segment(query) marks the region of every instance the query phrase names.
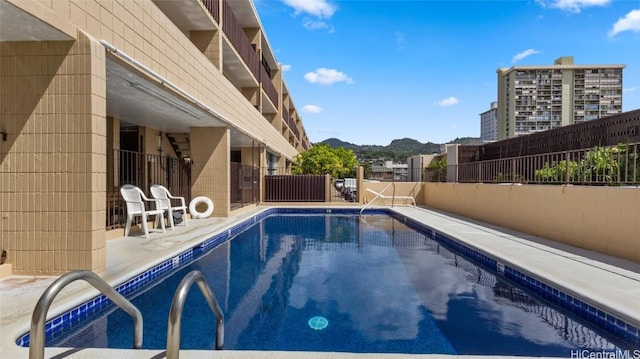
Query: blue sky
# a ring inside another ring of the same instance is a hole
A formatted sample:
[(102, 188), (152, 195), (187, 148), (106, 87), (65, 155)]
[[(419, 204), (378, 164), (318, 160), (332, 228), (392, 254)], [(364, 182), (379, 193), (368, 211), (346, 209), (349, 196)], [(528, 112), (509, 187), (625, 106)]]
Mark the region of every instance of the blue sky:
[(255, 0), (256, 7), (278, 61), (283, 65), (284, 77), (311, 141), (315, 143), (333, 137), (357, 144), (387, 145), (394, 139), (405, 138), (442, 143), (460, 137), (480, 137), (480, 113), (488, 110), (492, 101), (496, 101), (496, 69), (503, 67), (534, 65), (550, 65), (560, 56), (574, 56), (575, 65), (624, 64), (623, 111), (640, 109), (640, 1), (580, 0), (429, 1), (411, 0)]

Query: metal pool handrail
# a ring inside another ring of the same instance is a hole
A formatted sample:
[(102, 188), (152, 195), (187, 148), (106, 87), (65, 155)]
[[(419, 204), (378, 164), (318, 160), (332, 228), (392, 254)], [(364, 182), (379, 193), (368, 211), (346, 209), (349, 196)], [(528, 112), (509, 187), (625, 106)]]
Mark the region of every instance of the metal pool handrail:
[(31, 321), (29, 347), (29, 359), (44, 359), (45, 327), (46, 315), (53, 300), (62, 289), (72, 282), (79, 280), (83, 280), (87, 282), (100, 292), (106, 296), (119, 307), (132, 316), (134, 324), (134, 349), (141, 349), (143, 340), (143, 321), (141, 313), (135, 306), (113, 288), (105, 281), (93, 272), (84, 270), (68, 272), (55, 281), (47, 288), (38, 301), (34, 310)]
[(168, 322), (167, 344), (166, 355), (167, 359), (179, 358), (181, 318), (183, 310), (184, 302), (193, 283), (196, 282), (205, 299), (216, 318), (216, 331), (215, 350), (222, 349), (224, 340), (224, 316), (218, 302), (207, 283), (203, 274), (197, 270), (193, 270), (185, 276), (178, 286), (173, 298), (170, 310)]
[(382, 196), (383, 192), (393, 184), (391, 183), (390, 183), (382, 189), (373, 199), (363, 206), (364, 207), (360, 210), (360, 214), (361, 216), (363, 212), (368, 206), (373, 204), (375, 200), (381, 196)]

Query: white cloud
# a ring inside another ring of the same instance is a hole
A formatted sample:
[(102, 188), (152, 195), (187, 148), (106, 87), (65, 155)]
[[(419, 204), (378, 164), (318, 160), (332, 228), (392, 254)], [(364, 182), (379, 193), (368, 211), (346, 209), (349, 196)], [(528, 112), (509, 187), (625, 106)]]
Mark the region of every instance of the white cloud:
[(322, 110), (322, 108), (318, 106), (314, 105), (307, 105), (302, 108), (303, 113), (304, 112), (311, 113), (320, 113)]
[(541, 53), (542, 52), (534, 49), (528, 49), (524, 51), (520, 53), (519, 53), (512, 58), (512, 63), (516, 63), (525, 58), (532, 55)]
[(292, 66), (288, 64), (282, 64), (282, 70), (283, 72), (287, 72), (287, 71), (291, 70)]
[(633, 86), (634, 87), (624, 88), (623, 91), (626, 92), (635, 92), (637, 89), (637, 87)]
[(577, 13), (581, 12), (582, 8), (593, 6), (603, 6), (609, 4), (612, 0), (537, 0), (535, 1), (544, 7), (555, 8), (560, 9), (566, 11)]
[(303, 21), (303, 25), (306, 29), (311, 30), (328, 29), (330, 33), (334, 33), (334, 28), (323, 21), (319, 21), (313, 20), (309, 18), (305, 18)]
[(299, 14), (304, 13), (315, 16), (319, 18), (330, 18), (334, 14), (338, 7), (330, 3), (325, 0), (282, 0), (285, 4), (295, 9), (295, 15)]
[(623, 17), (618, 20), (613, 26), (608, 35), (612, 37), (621, 32), (628, 31), (636, 32), (640, 32), (640, 9), (636, 9), (631, 11)]
[(322, 68), (318, 68), (315, 72), (309, 72), (304, 75), (304, 78), (311, 83), (317, 83), (323, 85), (330, 85), (337, 82), (345, 82), (348, 84), (352, 84), (355, 82), (344, 73), (333, 69)]
[(455, 105), (459, 103), (459, 100), (455, 97), (452, 96), (441, 100), (442, 101), (437, 102), (437, 105), (445, 107)]

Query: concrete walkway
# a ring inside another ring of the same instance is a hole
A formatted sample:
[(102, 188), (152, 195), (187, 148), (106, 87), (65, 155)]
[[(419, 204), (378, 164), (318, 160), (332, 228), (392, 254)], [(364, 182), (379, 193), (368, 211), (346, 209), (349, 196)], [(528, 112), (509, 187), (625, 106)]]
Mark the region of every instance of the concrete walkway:
[[(566, 246), (532, 236), (422, 208), (406, 207), (395, 207), (397, 212), (435, 228), (511, 265), (533, 275), (549, 278), (558, 286), (588, 302), (603, 307), (634, 325), (640, 326), (640, 306), (636, 303), (640, 295), (640, 264)], [(145, 269), (170, 258), (221, 232), (269, 207), (258, 206), (224, 219), (191, 220), (188, 227), (178, 226), (175, 230), (164, 233), (151, 233), (149, 240), (141, 236), (112, 239), (107, 242), (107, 269), (98, 274), (111, 285), (115, 286)], [(29, 349), (19, 347), (14, 343), (17, 337), (29, 330), (31, 315), (38, 299), (44, 291), (56, 278), (45, 277), (13, 276), (0, 281), (0, 358), (27, 358)], [(483, 358), (479, 356), (361, 354), (341, 353), (228, 351), (215, 352), (216, 358), (415, 358)], [(46, 348), (46, 357), (99, 358), (161, 358), (165, 356), (164, 351), (152, 350), (137, 350)], [(88, 300), (98, 293), (87, 284), (79, 281), (71, 284), (60, 293), (52, 305), (48, 317), (52, 317)], [(211, 357), (211, 351), (181, 351), (182, 358), (200, 358)]]

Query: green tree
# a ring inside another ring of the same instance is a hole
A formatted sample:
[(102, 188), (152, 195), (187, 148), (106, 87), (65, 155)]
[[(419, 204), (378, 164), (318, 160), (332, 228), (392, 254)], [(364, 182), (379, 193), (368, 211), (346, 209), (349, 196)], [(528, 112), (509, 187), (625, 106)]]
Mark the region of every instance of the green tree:
[(358, 161), (353, 151), (349, 149), (342, 147), (333, 148), (334, 153), (336, 154), (339, 159), (341, 167), (336, 171), (336, 175), (332, 174), (332, 176), (340, 178), (345, 177), (355, 177), (356, 168), (358, 165)]
[[(558, 162), (553, 161), (550, 166), (548, 162), (544, 164), (543, 168), (535, 170), (535, 180), (541, 182), (564, 182), (567, 180), (566, 176), (567, 168), (567, 164), (566, 159)], [(573, 161), (569, 161), (569, 180), (575, 180), (580, 170), (580, 166), (577, 162)]]
[(617, 180), (618, 167), (618, 162), (616, 158), (619, 151), (618, 148), (606, 148), (597, 146), (586, 153), (581, 163), (586, 178), (592, 181), (601, 182), (611, 182)]
[(328, 174), (335, 178), (343, 177), (354, 174), (357, 164), (357, 160), (352, 150), (348, 150), (342, 147), (336, 148), (331, 147), (322, 143), (313, 146), (306, 151), (296, 156), (293, 165), (293, 171), (297, 174)]
[(432, 172), (433, 180), (438, 181), (442, 181), (446, 179), (447, 167), (447, 161), (446, 157), (441, 155), (433, 159), (428, 166), (427, 169)]
[[(569, 181), (582, 182), (602, 182), (611, 184), (615, 182), (626, 183), (636, 183), (640, 178), (640, 166), (634, 167), (637, 162), (638, 154), (627, 145), (622, 144), (608, 148), (597, 146), (586, 152), (584, 156), (579, 162), (569, 161)], [(567, 162), (563, 160), (558, 162), (545, 163), (543, 167), (535, 171), (535, 180), (545, 182), (562, 182), (566, 181)]]

